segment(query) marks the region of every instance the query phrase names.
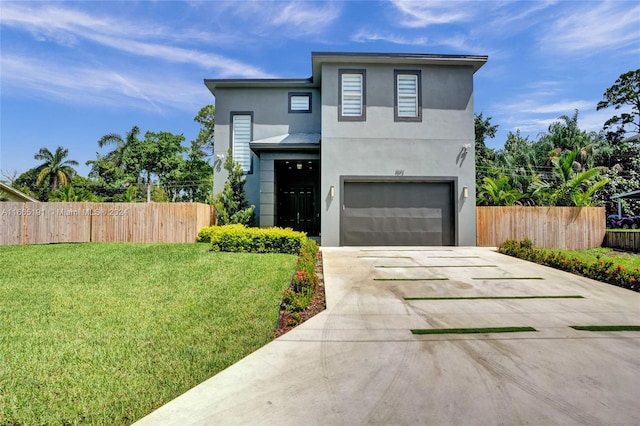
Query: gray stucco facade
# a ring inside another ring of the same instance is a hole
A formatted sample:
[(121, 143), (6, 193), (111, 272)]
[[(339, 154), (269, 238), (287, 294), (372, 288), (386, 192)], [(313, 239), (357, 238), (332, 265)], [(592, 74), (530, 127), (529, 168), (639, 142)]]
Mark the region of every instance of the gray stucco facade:
[[(339, 246), (348, 241), (377, 241), (374, 233), (352, 239), (346, 224), (391, 226), (387, 233), (411, 232), (398, 223), (412, 223), (399, 208), (415, 197), (435, 197), (439, 190), (432, 191), (433, 184), (442, 183), (450, 194), (445, 197), (446, 210), (436, 206), (411, 206), (404, 209), (412, 214), (430, 216), (434, 209), (440, 209), (428, 227), (450, 227), (451, 239), (446, 230), (425, 245), (475, 245), (475, 184), (473, 75), (487, 60), (487, 56), (345, 53), (312, 53), (313, 76), (309, 79), (245, 80), (204, 80), (216, 98), (215, 193), (222, 190), (226, 177), (221, 160), (233, 142), (232, 117), (234, 113), (250, 113), (252, 121), (251, 136), (251, 168), (247, 174), (246, 192), (250, 203), (255, 205), (260, 227), (300, 222), (300, 208), (303, 216), (316, 215), (323, 246)], [(362, 116), (354, 118), (341, 116), (341, 74), (352, 72), (362, 74)], [(398, 73), (418, 76), (419, 115), (410, 119), (398, 117), (398, 91), (394, 82)], [(313, 190), (313, 208), (304, 209), (302, 200), (283, 204), (282, 198), (294, 193), (284, 188), (297, 181), (296, 166), (301, 173), (300, 194)], [(290, 110), (291, 94), (310, 94), (310, 111), (299, 113)], [(392, 183), (398, 183), (398, 195), (407, 189), (422, 187), (413, 197), (409, 191), (405, 201), (394, 201), (394, 195), (380, 195)], [(357, 188), (367, 200), (365, 207), (351, 203), (345, 197), (359, 197), (345, 194)], [(374, 205), (377, 197), (385, 201), (388, 205)], [(433, 235), (433, 229), (425, 229), (425, 235)], [(403, 241), (393, 237), (379, 241)]]

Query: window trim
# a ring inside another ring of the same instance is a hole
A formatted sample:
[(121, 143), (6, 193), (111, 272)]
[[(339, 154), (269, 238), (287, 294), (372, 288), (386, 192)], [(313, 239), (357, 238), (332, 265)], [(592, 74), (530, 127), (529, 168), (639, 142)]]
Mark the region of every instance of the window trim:
[(250, 116), (250, 128), (249, 141), (247, 147), (249, 151), (249, 166), (248, 170), (243, 170), (245, 175), (249, 174), (253, 174), (253, 156), (249, 145), (253, 137), (253, 133), (254, 115), (253, 111), (231, 111), (230, 114), (230, 130), (229, 134), (232, 159), (236, 162), (234, 155), (235, 151), (234, 142), (234, 116)]
[[(366, 105), (367, 107), (366, 98), (366, 69), (339, 69), (338, 72), (339, 79), (338, 80), (338, 121), (366, 121)], [(362, 108), (361, 115), (357, 116), (344, 116), (342, 110), (343, 96), (342, 83), (344, 74), (358, 74), (362, 75), (362, 81), (361, 100)]]
[[(399, 122), (422, 122), (422, 85), (421, 70), (394, 70), (394, 121)], [(399, 108), (398, 77), (402, 75), (411, 75), (416, 76), (417, 82), (417, 115), (412, 117), (399, 116)]]
[[(312, 92), (288, 92), (288, 113), (312, 113)], [(301, 97), (304, 96), (308, 97), (309, 105), (308, 109), (300, 110), (294, 110), (292, 107), (292, 97)]]

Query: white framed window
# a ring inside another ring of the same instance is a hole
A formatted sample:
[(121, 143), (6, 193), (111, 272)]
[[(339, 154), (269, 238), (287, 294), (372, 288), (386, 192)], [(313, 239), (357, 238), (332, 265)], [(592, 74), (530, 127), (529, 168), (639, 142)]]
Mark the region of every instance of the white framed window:
[(339, 119), (344, 121), (353, 120), (365, 120), (366, 116), (366, 97), (365, 95), (366, 79), (364, 70), (339, 70), (340, 82), (340, 96)]
[(395, 71), (395, 117), (396, 121), (420, 121), (421, 119), (420, 71)]
[(232, 150), (233, 160), (239, 163), (245, 173), (249, 173), (251, 170), (251, 153), (249, 144), (250, 144), (252, 133), (252, 113), (232, 113)]
[(293, 92), (289, 94), (289, 113), (311, 113), (311, 93), (299, 93)]

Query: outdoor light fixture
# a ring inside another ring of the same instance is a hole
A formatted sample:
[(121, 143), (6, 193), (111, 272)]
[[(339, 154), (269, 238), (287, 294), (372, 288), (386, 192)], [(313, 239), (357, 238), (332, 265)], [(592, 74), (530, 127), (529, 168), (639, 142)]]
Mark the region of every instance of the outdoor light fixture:
[(463, 147), (463, 153), (467, 153), (471, 147), (471, 145), (469, 144), (464, 144)]
[(330, 198), (333, 199), (335, 195), (335, 187), (332, 185), (330, 188)]
[(217, 154), (216, 156), (217, 160), (222, 160), (226, 157), (222, 154)]
[(298, 162), (296, 165), (297, 170), (301, 170), (302, 168), (302, 163)]
[(469, 194), (469, 188), (466, 186), (463, 187), (463, 193), (462, 191), (463, 198), (468, 198)]

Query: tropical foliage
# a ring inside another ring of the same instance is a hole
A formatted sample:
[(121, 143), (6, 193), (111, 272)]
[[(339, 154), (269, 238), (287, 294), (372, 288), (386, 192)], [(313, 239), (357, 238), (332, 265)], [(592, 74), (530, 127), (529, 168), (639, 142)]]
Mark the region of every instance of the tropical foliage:
[(36, 185), (40, 187), (46, 186), (55, 191), (62, 185), (69, 183), (72, 177), (76, 172), (72, 166), (77, 166), (78, 162), (74, 160), (67, 160), (68, 154), (68, 149), (58, 146), (53, 154), (48, 148), (42, 148), (34, 155), (34, 159), (44, 161), (38, 168), (39, 172), (36, 181)]
[(85, 163), (91, 167), (87, 178), (78, 176), (73, 166), (77, 166), (78, 162), (68, 159), (68, 149), (59, 146), (54, 153), (43, 147), (35, 156), (42, 164), (21, 174), (12, 183), (16, 188), (43, 201), (102, 201), (125, 202), (155, 201), (159, 202), (186, 201), (206, 202), (211, 201), (213, 182), (213, 168), (207, 157), (211, 155), (214, 140), (215, 110), (214, 105), (207, 105), (200, 110), (194, 120), (202, 126), (196, 140), (191, 141), (187, 148), (184, 136), (166, 132), (147, 131), (142, 137), (139, 126), (133, 126), (123, 135), (112, 133), (105, 134), (96, 142), (101, 152), (96, 152), (96, 158)]
[[(522, 136), (519, 131), (509, 132), (503, 148), (494, 150), (486, 146), (486, 139), (494, 137), (498, 126), (491, 123), (491, 117), (486, 118), (479, 114), (475, 116), (477, 205), (595, 206), (606, 205), (609, 215), (617, 210), (617, 205), (611, 202), (611, 196), (640, 188), (640, 141), (637, 134), (640, 129), (640, 70), (635, 70), (621, 75), (614, 85), (606, 90), (603, 96), (605, 100), (598, 103), (597, 110), (611, 107), (623, 111), (605, 122), (600, 132), (587, 131), (580, 128), (578, 109), (570, 115), (562, 115), (534, 140)], [(626, 213), (640, 212), (640, 205), (625, 200), (622, 204)]]

